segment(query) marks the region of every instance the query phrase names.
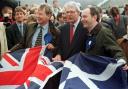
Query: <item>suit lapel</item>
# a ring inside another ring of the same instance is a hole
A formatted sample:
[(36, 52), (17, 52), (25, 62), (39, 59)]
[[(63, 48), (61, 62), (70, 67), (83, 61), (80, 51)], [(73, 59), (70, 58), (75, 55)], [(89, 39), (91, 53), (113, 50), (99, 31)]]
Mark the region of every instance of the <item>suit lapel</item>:
[(32, 45), (32, 39), (37, 27), (37, 23), (36, 25), (35, 23), (33, 27), (32, 25), (28, 32), (28, 39), (27, 37), (28, 42), (27, 42), (30, 48)]

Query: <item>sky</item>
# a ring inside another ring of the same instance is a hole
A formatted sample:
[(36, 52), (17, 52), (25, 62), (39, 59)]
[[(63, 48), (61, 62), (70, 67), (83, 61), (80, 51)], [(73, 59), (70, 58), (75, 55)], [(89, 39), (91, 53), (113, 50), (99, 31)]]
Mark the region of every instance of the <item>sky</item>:
[[(114, 6), (112, 5), (117, 6), (124, 6), (127, 2), (128, 4), (128, 0), (72, 0), (80, 3), (81, 3), (81, 4), (83, 8), (91, 4), (94, 5), (96, 5), (102, 2), (103, 1), (110, 1), (110, 3), (108, 3), (107, 7), (109, 5), (110, 6)], [(45, 0), (20, 0), (22, 5), (25, 4), (31, 4), (29, 5), (34, 4), (40, 4), (45, 2)], [(63, 5), (64, 4), (69, 1), (72, 1), (70, 0), (59, 0), (62, 7)], [(52, 0), (47, 0), (50, 5), (52, 2)]]

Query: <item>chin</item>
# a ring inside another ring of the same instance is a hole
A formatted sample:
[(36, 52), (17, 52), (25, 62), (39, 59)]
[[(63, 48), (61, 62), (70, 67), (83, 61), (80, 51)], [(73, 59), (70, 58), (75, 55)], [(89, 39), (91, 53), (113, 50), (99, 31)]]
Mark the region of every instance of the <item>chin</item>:
[(87, 28), (86, 27), (88, 26), (83, 24), (83, 27)]

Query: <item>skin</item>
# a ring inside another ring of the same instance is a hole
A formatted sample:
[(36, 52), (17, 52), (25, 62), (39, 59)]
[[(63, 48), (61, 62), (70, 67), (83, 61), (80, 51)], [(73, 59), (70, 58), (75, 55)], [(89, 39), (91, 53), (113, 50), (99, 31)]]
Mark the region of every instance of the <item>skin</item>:
[(22, 23), (24, 21), (25, 15), (23, 12), (16, 12), (15, 14), (15, 18), (18, 23)]
[(51, 17), (51, 15), (47, 15), (45, 12), (45, 9), (41, 10), (42, 9), (38, 9), (36, 15), (38, 25), (39, 24), (43, 26), (44, 25), (48, 23)]
[(83, 10), (82, 15), (80, 16), (82, 16), (81, 20), (83, 24), (84, 27), (88, 29), (88, 30), (90, 33), (93, 28), (93, 26), (94, 28), (97, 23), (96, 18), (97, 20), (97, 16), (96, 15), (92, 16), (91, 17), (90, 10), (88, 7), (87, 9)]
[(73, 7), (69, 6), (71, 7), (66, 7), (65, 10), (67, 21), (67, 22), (74, 23), (78, 20), (80, 13), (75, 9), (77, 8)]

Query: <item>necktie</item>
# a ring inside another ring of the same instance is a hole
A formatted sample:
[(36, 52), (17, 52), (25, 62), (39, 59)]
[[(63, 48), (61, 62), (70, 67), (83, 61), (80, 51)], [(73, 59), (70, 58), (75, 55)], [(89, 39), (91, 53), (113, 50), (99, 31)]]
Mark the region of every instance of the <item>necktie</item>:
[(35, 46), (41, 46), (42, 44), (42, 29), (44, 28), (40, 27), (40, 31), (37, 37), (35, 44)]
[(22, 24), (19, 24), (19, 29), (21, 33), (22, 37), (23, 35), (23, 31)]
[(74, 28), (73, 30), (74, 26), (73, 24), (70, 24), (70, 42), (71, 44), (74, 34)]

